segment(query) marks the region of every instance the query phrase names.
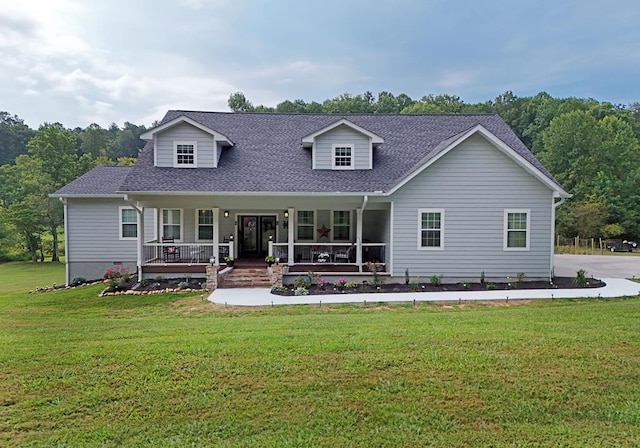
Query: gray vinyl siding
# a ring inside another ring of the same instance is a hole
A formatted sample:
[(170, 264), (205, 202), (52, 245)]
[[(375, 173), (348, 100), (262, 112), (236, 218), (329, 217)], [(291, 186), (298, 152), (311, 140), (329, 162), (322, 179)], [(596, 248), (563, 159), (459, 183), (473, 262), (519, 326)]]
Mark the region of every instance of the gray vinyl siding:
[(173, 167), (174, 157), (174, 142), (179, 141), (183, 142), (188, 141), (197, 141), (197, 167), (204, 168), (214, 168), (217, 164), (217, 155), (214, 149), (218, 146), (214, 144), (214, 137), (210, 134), (203, 131), (189, 124), (182, 123), (168, 129), (157, 136), (156, 143), (156, 163), (158, 167)]
[[(428, 277), (435, 274), (451, 278), (478, 279), (483, 270), (487, 279), (504, 279), (508, 276), (513, 277), (519, 272), (524, 272), (528, 278), (548, 277), (550, 272), (552, 213), (552, 191), (480, 136), (474, 136), (444, 156), (393, 194), (394, 207), (393, 226), (394, 231), (393, 262), (394, 276), (401, 276), (407, 268), (411, 274)], [(528, 251), (504, 251), (504, 210), (511, 209), (530, 209), (530, 246)], [(418, 209), (444, 209), (444, 250), (418, 250)]]
[(332, 165), (333, 151), (332, 146), (335, 144), (350, 144), (354, 145), (353, 155), (352, 156), (355, 169), (370, 169), (371, 144), (369, 137), (362, 134), (345, 125), (341, 125), (323, 134), (316, 137), (314, 149), (315, 153), (315, 169), (332, 169)]
[(101, 278), (106, 269), (125, 266), (135, 273), (137, 261), (137, 240), (119, 240), (119, 207), (128, 205), (122, 200), (116, 199), (68, 199), (67, 208), (67, 215), (66, 256), (70, 267), (69, 280), (79, 276), (88, 279)]

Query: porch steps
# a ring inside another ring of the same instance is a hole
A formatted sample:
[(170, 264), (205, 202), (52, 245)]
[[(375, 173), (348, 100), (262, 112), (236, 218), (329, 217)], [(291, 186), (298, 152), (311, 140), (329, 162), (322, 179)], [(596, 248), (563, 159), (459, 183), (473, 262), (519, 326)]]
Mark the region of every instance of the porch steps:
[(221, 287), (224, 288), (269, 288), (272, 286), (268, 275), (266, 266), (264, 267), (240, 267), (236, 266), (226, 277)]

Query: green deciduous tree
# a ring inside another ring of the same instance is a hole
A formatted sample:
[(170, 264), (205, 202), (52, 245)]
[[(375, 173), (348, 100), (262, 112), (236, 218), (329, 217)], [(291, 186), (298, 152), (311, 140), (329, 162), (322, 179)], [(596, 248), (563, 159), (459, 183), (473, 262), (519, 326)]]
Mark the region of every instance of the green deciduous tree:
[(26, 125), (22, 119), (15, 115), (12, 115), (7, 112), (2, 111), (0, 114), (0, 165), (13, 164), (17, 156), (21, 154), (25, 154), (27, 151), (26, 147), (29, 140), (36, 133)]
[(19, 174), (20, 198), (17, 207), (21, 210), (31, 210), (34, 222), (39, 221), (39, 225), (46, 228), (51, 234), (52, 240), (52, 261), (58, 261), (58, 230), (63, 221), (62, 205), (59, 200), (47, 196), (70, 182), (94, 166), (93, 160), (89, 154), (85, 154), (79, 157), (75, 149), (75, 142), (73, 133), (65, 129), (59, 124), (45, 124), (39, 129), (34, 137), (28, 142), (28, 155), (23, 155), (16, 159), (16, 168)]

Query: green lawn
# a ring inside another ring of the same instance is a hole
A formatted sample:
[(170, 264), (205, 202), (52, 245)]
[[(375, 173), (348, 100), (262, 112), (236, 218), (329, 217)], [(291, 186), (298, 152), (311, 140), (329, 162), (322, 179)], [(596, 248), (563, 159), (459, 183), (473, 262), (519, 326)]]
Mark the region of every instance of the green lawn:
[(640, 446), (640, 299), (572, 300), (501, 304), (444, 305), (296, 306), (253, 309), (216, 307), (202, 301), (200, 295), (185, 296), (171, 295), (97, 297), (99, 285), (49, 293), (29, 294), (25, 290), (54, 281), (64, 272), (28, 264), (0, 266), (0, 446), (146, 446), (299, 447), (322, 446), (402, 447), (427, 446)]

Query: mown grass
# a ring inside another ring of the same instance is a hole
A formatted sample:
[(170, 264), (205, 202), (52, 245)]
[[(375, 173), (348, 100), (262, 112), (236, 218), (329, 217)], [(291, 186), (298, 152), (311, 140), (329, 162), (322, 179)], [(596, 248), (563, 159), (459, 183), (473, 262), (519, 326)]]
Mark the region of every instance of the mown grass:
[[(200, 295), (186, 296), (170, 295), (97, 297), (99, 285), (49, 293), (0, 292), (0, 446), (198, 446), (245, 447), (372, 446), (636, 446), (640, 444), (640, 298), (608, 300), (564, 300), (506, 304), (325, 306), (295, 306), (253, 309), (216, 307), (202, 301)], [(0, 279), (3, 284), (5, 266), (0, 266)]]

